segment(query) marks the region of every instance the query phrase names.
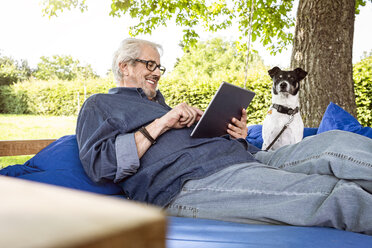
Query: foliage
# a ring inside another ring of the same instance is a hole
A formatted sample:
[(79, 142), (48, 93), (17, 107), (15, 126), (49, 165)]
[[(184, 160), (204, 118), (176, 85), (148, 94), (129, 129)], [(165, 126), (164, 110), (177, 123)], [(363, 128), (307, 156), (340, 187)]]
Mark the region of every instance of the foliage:
[(25, 80), (29, 78), (31, 74), (31, 70), (27, 62), (22, 60), (18, 62), (12, 58), (5, 56), (1, 56), (1, 53), (0, 56), (0, 85), (8, 85), (21, 81)]
[(362, 60), (354, 65), (353, 75), (354, 81), (354, 88), (356, 96), (357, 111), (357, 115), (358, 119), (363, 126), (368, 126), (372, 127), (372, 55)]
[[(184, 27), (183, 32), (183, 44), (187, 47), (195, 45), (199, 37), (198, 32), (202, 32), (198, 28), (203, 27), (205, 31), (216, 32), (220, 30), (226, 29), (234, 25), (238, 25), (241, 39), (248, 36), (250, 27), (250, 19), (249, 19), (252, 3), (254, 3), (254, 10), (252, 28), (252, 40), (260, 39), (260, 42), (270, 50), (273, 54), (280, 52), (292, 42), (293, 35), (289, 30), (294, 27), (295, 21), (291, 14), (294, 0), (217, 0), (213, 1), (197, 0), (190, 1), (186, 0), (174, 1), (176, 0), (112, 0), (110, 16), (121, 16), (127, 14), (132, 18), (136, 20), (137, 24), (130, 27), (130, 35), (135, 36), (141, 34), (150, 34), (160, 26), (165, 26), (170, 22), (175, 22), (176, 25)], [(43, 14), (50, 16), (56, 16), (65, 9), (78, 8), (82, 11), (86, 10), (87, 6), (84, 0), (43, 0)], [(360, 6), (364, 6), (368, 0), (356, 0), (356, 13), (359, 13)]]
[[(175, 70), (171, 73), (174, 75), (176, 74), (180, 77), (185, 77), (189, 78), (190, 76), (193, 78), (198, 77), (198, 75), (206, 75), (212, 78), (217, 73), (218, 75), (222, 70), (224, 74), (230, 74), (230, 72), (243, 71), (245, 70), (245, 56), (244, 52), (236, 42), (228, 42), (224, 41), (220, 38), (216, 38), (205, 42), (198, 42), (196, 46), (191, 48), (185, 52), (181, 59), (178, 60), (175, 66)], [(262, 60), (256, 53), (253, 57), (252, 55), (249, 64), (258, 63), (263, 64)]]
[(67, 80), (69, 81), (79, 79), (85, 79), (94, 78), (98, 76), (93, 72), (91, 65), (82, 66), (79, 60), (71, 58), (73, 56), (66, 56), (54, 55), (51, 57), (47, 57), (43, 56), (39, 59), (42, 61), (38, 63), (37, 69), (33, 75), (36, 79), (43, 80), (49, 80), (54, 79)]
[(60, 11), (61, 13), (65, 9), (71, 10), (71, 8), (79, 8), (82, 12), (86, 10), (87, 10), (87, 5), (85, 4), (86, 0), (44, 0), (42, 3), (43, 7), (44, 7), (42, 11), (44, 15), (48, 15), (49, 17), (53, 16), (57, 16), (57, 12)]
[(37, 79), (42, 80), (50, 80), (54, 79), (67, 80), (80, 80), (98, 77), (94, 72), (91, 65), (82, 65), (78, 59), (74, 59), (70, 56), (65, 56), (55, 55), (51, 57), (46, 57), (42, 56), (36, 70), (32, 70), (28, 65), (27, 60), (22, 60), (19, 62), (9, 57), (3, 56), (2, 57), (0, 53), (0, 85), (8, 85), (22, 81), (29, 80), (32, 76)]
[[(360, 12), (360, 6), (365, 6), (367, 2), (369, 1), (367, 0), (356, 0), (355, 11), (356, 14), (359, 14)], [(369, 0), (371, 3), (372, 1), (372, 0)]]
[(27, 90), (20, 89), (19, 85), (23, 85), (20, 83), (16, 83), (18, 84), (0, 86), (0, 113), (26, 114), (31, 113), (29, 112), (27, 103), (28, 99), (27, 94)]
[[(86, 97), (99, 92), (107, 92), (109, 88), (116, 86), (112, 83), (112, 79), (107, 78), (105, 79), (96, 79), (84, 80), (83, 82), (75, 81), (63, 81), (59, 80), (45, 81), (30, 81), (7, 86), (0, 87), (0, 110), (2, 113), (23, 114), (58, 115), (76, 115), (79, 111), (78, 106), (82, 105)], [(86, 96), (84, 98), (84, 92), (86, 92)]]

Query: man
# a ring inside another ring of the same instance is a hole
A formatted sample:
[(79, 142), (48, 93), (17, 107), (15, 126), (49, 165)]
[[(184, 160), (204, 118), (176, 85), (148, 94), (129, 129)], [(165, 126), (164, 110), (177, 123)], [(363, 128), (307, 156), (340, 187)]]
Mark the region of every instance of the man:
[(169, 215), (216, 219), (248, 223), (285, 224), (311, 226), (328, 226), (358, 232), (372, 234), (372, 139), (350, 133), (338, 131), (324, 133), (272, 152), (260, 151), (244, 141), (247, 132), (245, 110), (240, 120), (233, 119), (229, 126), (228, 135), (222, 137), (199, 139), (190, 137), (194, 123), (200, 119), (203, 111), (183, 103), (172, 109), (166, 105), (162, 94), (156, 90), (158, 82), (165, 69), (160, 63), (159, 45), (147, 41), (135, 39), (127, 39), (122, 42), (113, 59), (113, 70), (118, 87), (110, 90), (108, 94), (98, 94), (89, 98), (84, 104), (78, 118), (77, 133), (81, 161), (89, 177), (96, 182), (113, 181), (121, 185), (128, 198), (157, 205), (166, 208)]

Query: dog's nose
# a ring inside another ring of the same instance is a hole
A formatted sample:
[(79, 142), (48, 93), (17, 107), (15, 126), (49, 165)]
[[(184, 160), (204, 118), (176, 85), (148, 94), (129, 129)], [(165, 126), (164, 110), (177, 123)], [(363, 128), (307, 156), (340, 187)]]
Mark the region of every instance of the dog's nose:
[(282, 82), (280, 85), (281, 90), (282, 89), (286, 89), (287, 85), (285, 82)]

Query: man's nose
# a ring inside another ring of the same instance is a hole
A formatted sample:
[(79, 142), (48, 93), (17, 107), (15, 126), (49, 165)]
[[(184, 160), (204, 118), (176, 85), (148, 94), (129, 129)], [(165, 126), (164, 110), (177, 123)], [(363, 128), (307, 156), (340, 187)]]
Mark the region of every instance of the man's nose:
[(159, 67), (156, 67), (154, 71), (153, 70), (153, 74), (154, 74), (159, 77), (161, 76), (161, 72)]

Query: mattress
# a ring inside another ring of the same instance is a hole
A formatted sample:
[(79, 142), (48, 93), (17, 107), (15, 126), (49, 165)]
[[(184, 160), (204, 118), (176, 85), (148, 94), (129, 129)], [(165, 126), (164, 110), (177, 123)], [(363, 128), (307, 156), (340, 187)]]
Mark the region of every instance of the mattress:
[(252, 248), (261, 248), (272, 247), (279, 248), (283, 247), (288, 248), (358, 248), (372, 248), (372, 236), (329, 228), (321, 227), (306, 227), (290, 226), (268, 225), (258, 225), (235, 223), (222, 221), (177, 217), (168, 217), (167, 248), (241, 248), (245, 247)]

